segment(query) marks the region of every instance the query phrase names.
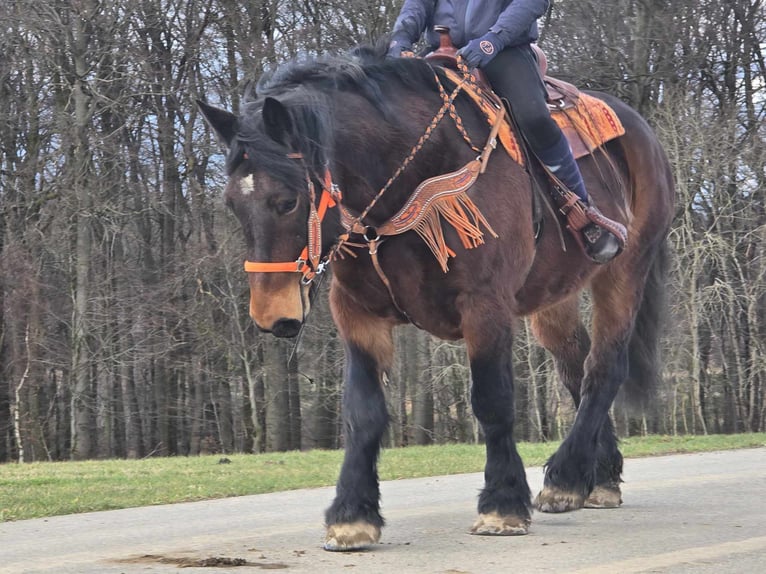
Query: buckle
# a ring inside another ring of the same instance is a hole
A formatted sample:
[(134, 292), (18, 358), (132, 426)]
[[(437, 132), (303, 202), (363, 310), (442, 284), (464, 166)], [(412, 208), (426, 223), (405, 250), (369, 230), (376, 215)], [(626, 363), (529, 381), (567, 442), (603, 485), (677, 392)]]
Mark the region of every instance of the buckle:
[(301, 280), (303, 285), (309, 285), (318, 276), (323, 274), (327, 269), (329, 265), (329, 260), (325, 259), (320, 262), (315, 269), (312, 269), (308, 262), (302, 259), (298, 259), (296, 262), (298, 265), (296, 271), (302, 273), (303, 276)]
[(363, 238), (368, 242), (372, 242), (378, 240), (379, 236), (376, 228), (372, 226), (365, 226), (364, 231)]
[(585, 227), (582, 231), (584, 237), (590, 244), (594, 244), (600, 239), (604, 232), (601, 228), (594, 224)]
[(559, 207), (559, 211), (562, 215), (567, 216), (571, 211), (581, 200), (574, 194), (570, 192), (568, 193), (565, 192), (568, 197), (566, 201)]

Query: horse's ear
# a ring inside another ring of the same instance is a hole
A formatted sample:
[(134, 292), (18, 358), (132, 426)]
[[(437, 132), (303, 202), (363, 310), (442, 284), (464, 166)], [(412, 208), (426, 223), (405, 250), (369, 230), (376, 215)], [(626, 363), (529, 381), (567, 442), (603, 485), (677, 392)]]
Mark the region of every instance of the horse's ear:
[(278, 143), (288, 145), (293, 129), (293, 122), (286, 107), (279, 101), (272, 97), (267, 97), (264, 102), (263, 109), (263, 117), (265, 132), (272, 139)]
[(225, 110), (210, 105), (198, 99), (196, 102), (205, 119), (222, 143), (224, 143), (229, 148), (236, 134), (237, 119), (235, 115)]

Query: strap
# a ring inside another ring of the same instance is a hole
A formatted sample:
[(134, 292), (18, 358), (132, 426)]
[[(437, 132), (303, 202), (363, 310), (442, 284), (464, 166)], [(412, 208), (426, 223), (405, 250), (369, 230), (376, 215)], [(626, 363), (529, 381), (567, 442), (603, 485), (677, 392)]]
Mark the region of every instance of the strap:
[(377, 235), (382, 236), (401, 234), (414, 228), (427, 216), (433, 203), (441, 198), (462, 193), (473, 185), (481, 172), (482, 165), (479, 160), (473, 160), (457, 171), (427, 179), (419, 185), (399, 212), (377, 229)]
[[(321, 235), (321, 224), (328, 209), (336, 206), (341, 197), (340, 190), (332, 182), (330, 170), (326, 168), (323, 180), (322, 191), (318, 208), (315, 204), (315, 193), (314, 186), (307, 172), (306, 177), (309, 189), (310, 205), (311, 205), (307, 223), (309, 240), (296, 261), (278, 262), (257, 262), (245, 260), (244, 265), (244, 270), (249, 273), (270, 272), (297, 272), (302, 274), (305, 281), (309, 282), (318, 274), (322, 272), (324, 264), (321, 259), (322, 244)], [(301, 153), (287, 155), (294, 159), (302, 159)]]
[(255, 262), (246, 260), (244, 263), (244, 271), (249, 273), (258, 272), (299, 272), (303, 273), (307, 265), (308, 249), (306, 246), (303, 250), (297, 260), (290, 262)]
[(479, 174), (483, 174), (485, 172), (488, 162), (489, 157), (492, 152), (497, 146), (497, 136), (505, 118), (505, 107), (501, 104), (498, 110), (490, 134), (480, 157), (481, 167)]
[(368, 242), (369, 252), (372, 263), (374, 268), (389, 294), (391, 300), (394, 306), (401, 315), (408, 321), (417, 327), (420, 327), (399, 305), (394, 295), (393, 289), (380, 264), (377, 253), (381, 242), (380, 238), (377, 238)]

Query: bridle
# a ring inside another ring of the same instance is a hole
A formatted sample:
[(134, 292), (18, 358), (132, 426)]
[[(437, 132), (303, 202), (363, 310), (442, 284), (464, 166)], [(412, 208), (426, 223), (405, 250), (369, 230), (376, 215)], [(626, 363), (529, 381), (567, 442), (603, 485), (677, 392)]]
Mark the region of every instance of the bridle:
[[(322, 258), (322, 246), (321, 227), (327, 210), (340, 204), (342, 195), (338, 186), (333, 183), (329, 168), (325, 168), (319, 205), (316, 205), (316, 189), (308, 168), (304, 166), (306, 179), (309, 191), (310, 209), (307, 224), (308, 228), (307, 243), (296, 260), (283, 262), (257, 262), (245, 260), (244, 265), (244, 270), (249, 273), (268, 272), (296, 272), (302, 274), (302, 283), (307, 285), (324, 272), (332, 256), (332, 251)], [(290, 153), (287, 157), (303, 161), (303, 157), (301, 153)]]
[[(341, 203), (342, 194), (338, 186), (333, 182), (330, 168), (326, 166), (321, 183), (322, 189), (318, 207), (316, 203), (316, 189), (309, 168), (304, 164), (305, 177), (307, 182), (310, 201), (307, 244), (296, 260), (283, 262), (264, 262), (244, 261), (244, 270), (249, 273), (276, 272), (294, 272), (302, 274), (302, 284), (308, 285), (324, 272), (337, 253), (350, 252), (347, 245), (361, 248), (364, 244), (349, 243), (349, 233), (360, 234), (366, 242), (376, 271), (388, 290), (395, 305), (399, 309), (389, 282), (378, 263), (377, 256), (378, 245), (385, 239), (385, 233), (378, 233), (386, 227), (377, 228), (366, 225), (362, 222), (384, 194), (412, 161), (432, 134), (445, 115), (450, 115), (461, 135), (474, 151), (480, 152), (479, 160), (483, 174), (490, 152), (495, 148), (496, 136), (504, 110), (500, 102), (496, 119), (484, 149), (475, 146), (468, 135), (454, 106), (454, 100), (468, 83), (475, 85), (475, 79), (459, 57), (456, 64), (464, 77), (450, 93), (445, 90), (437, 74), (434, 75), (443, 104), (403, 162), (360, 214), (356, 217)], [(339, 208), (342, 225), (345, 229), (328, 253), (322, 256), (322, 245), (321, 226), (327, 210), (334, 207)], [(303, 161), (302, 153), (288, 153), (287, 157)]]

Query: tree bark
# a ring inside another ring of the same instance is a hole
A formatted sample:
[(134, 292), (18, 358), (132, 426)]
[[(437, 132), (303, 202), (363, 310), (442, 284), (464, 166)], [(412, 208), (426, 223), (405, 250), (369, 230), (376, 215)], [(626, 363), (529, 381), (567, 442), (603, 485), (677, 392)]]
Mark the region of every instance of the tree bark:
[(77, 460), (89, 458), (93, 455), (94, 433), (93, 419), (94, 401), (90, 370), (90, 354), (88, 340), (90, 325), (88, 319), (90, 304), (91, 236), (90, 221), (90, 212), (92, 205), (89, 187), (91, 164), (88, 133), (92, 110), (92, 102), (86, 82), (90, 66), (87, 60), (87, 51), (91, 36), (88, 26), (87, 12), (95, 8), (88, 1), (84, 6), (86, 14), (72, 13), (72, 57), (74, 72), (71, 94), (74, 110), (74, 129), (71, 151), (72, 169), (71, 173), (76, 209), (74, 218), (75, 232), (75, 247), (74, 258), (75, 274), (72, 321), (72, 366), (73, 388), (71, 399), (72, 419), (71, 436), (71, 458)]
[(263, 340), (264, 358), (263, 368), (266, 394), (266, 407), (267, 451), (286, 451), (290, 449), (290, 415), (288, 382), (289, 376), (287, 363), (289, 350), (287, 342), (272, 337)]

